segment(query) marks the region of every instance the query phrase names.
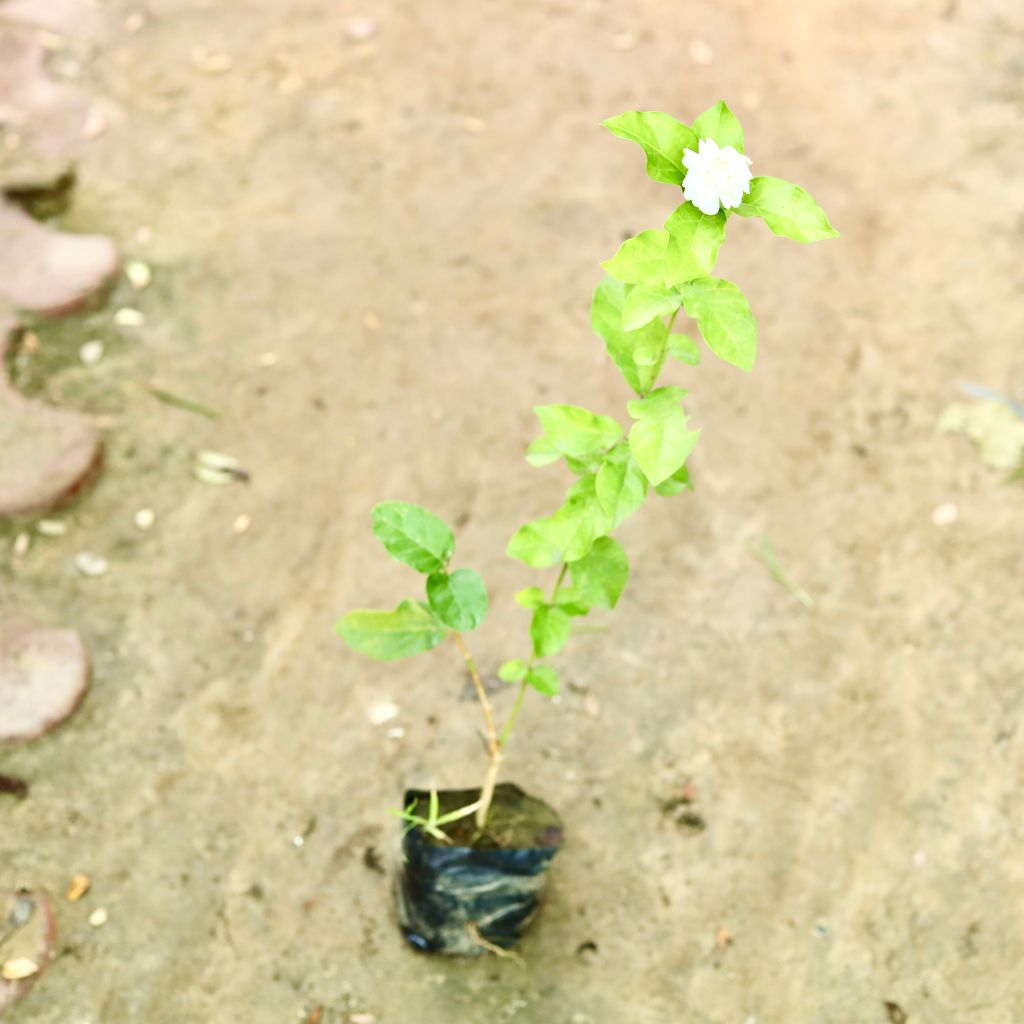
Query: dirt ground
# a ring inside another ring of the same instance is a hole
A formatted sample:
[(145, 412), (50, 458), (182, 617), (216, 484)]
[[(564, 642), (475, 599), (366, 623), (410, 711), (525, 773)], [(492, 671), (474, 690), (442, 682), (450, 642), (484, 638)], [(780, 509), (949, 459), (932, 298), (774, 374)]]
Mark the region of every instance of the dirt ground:
[[(299, 1022), (321, 1005), (325, 1024), (369, 1012), (380, 1024), (513, 1021), (534, 1024), (886, 1024), (1013, 1024), (1024, 1020), (1024, 928), (1022, 491), (983, 466), (967, 440), (935, 434), (936, 419), (966, 379), (1021, 396), (1024, 328), (1020, 286), (1024, 15), (1013, 0), (700, 0), (403, 2), (151, 0), (140, 32), (123, 28), (136, 5), (113, 0), (78, 77), (98, 98), (111, 124), (83, 161), (69, 227), (108, 234), (154, 268), (154, 284), (138, 296), (124, 283), (104, 310), (40, 330), (42, 354), (22, 372), (26, 387), (100, 417), (110, 450), (103, 481), (66, 516), (72, 528), (0, 575), (4, 605), (79, 625), (95, 658), (94, 685), (77, 715), (47, 739), (2, 753), (2, 770), (31, 780), (31, 798), (0, 804), (0, 885), (23, 880), (61, 894), (75, 871), (94, 880), (81, 903), (59, 901), (60, 955), (34, 994), (7, 1015), (12, 1024)], [(759, 222), (732, 220), (720, 270), (746, 290), (760, 325), (760, 357), (751, 376), (714, 361), (673, 371), (704, 434), (692, 462), (696, 493), (651, 503), (620, 531), (634, 568), (622, 605), (560, 660), (571, 687), (557, 706), (529, 700), (504, 773), (560, 808), (568, 829), (543, 912), (523, 947), (526, 965), (416, 956), (396, 934), (388, 877), (366, 864), (367, 848), (390, 857), (403, 785), (476, 783), (483, 767), (477, 717), (453, 648), (387, 667), (351, 655), (332, 632), (342, 611), (412, 597), (418, 582), (371, 539), (368, 512), (383, 497), (418, 501), (458, 524), (458, 559), (486, 575), (494, 609), (474, 648), (487, 670), (524, 650), (526, 617), (510, 596), (538, 576), (502, 554), (516, 526), (555, 507), (566, 480), (522, 461), (537, 401), (570, 401), (622, 417), (627, 389), (588, 327), (586, 310), (599, 268), (625, 234), (660, 225), (678, 195), (644, 177), (640, 151), (597, 126), (625, 109), (664, 109), (686, 120), (724, 96), (743, 118), (754, 171), (798, 180), (826, 207), (843, 238), (806, 248), (774, 237)], [(249, 486), (210, 487), (191, 478), (192, 457), (204, 446), (235, 454), (253, 473)], [(806, 611), (746, 548), (762, 532), (817, 605)], [(159, 404), (152, 385), (216, 408), (217, 421)], [(111, 560), (104, 578), (76, 576), (70, 559), (86, 548)], [(689, 827), (664, 809), (690, 782), (696, 796)], [(371, 41), (347, 41), (346, 22), (366, 14), (379, 24)], [(80, 366), (77, 346), (96, 337), (108, 346), (97, 368)], [(115, 328), (112, 313), (127, 303), (146, 313), (145, 327)], [(388, 699), (402, 710), (385, 728), (370, 724), (367, 709)], [(957, 521), (938, 527), (932, 510), (954, 502)], [(142, 506), (158, 515), (146, 534), (132, 524)], [(86, 923), (95, 907), (109, 910), (105, 928)]]

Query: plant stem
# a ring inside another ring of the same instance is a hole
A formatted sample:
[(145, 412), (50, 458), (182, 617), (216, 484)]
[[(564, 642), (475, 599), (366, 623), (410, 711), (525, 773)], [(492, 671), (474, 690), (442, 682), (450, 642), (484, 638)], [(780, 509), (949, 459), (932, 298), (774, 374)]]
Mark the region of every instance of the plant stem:
[(483, 712), (489, 756), (490, 760), (475, 817), (477, 829), (484, 829), (492, 798), (502, 757), (500, 743), (495, 729), (492, 708), (475, 662), (460, 633), (454, 630), (452, 634), (455, 643), (466, 663)]
[[(512, 709), (502, 731), (499, 742), (500, 747), (504, 748), (508, 742), (525, 697), (529, 685), (524, 679), (520, 684)], [(563, 562), (558, 576), (548, 600), (548, 604), (553, 604), (557, 597), (559, 590), (568, 570), (568, 562)], [(531, 668), (536, 657), (532, 654), (527, 664), (527, 669)]]
[(501, 734), (500, 741), (502, 748), (508, 743), (516, 720), (523, 703), (528, 686), (527, 682), (524, 680), (520, 683), (513, 707), (511, 711)]

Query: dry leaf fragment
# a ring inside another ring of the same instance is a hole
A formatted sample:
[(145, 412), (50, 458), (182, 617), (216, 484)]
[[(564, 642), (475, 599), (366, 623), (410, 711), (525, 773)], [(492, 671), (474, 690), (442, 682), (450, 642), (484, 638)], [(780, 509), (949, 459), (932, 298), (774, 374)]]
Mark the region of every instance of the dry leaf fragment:
[(107, 559), (100, 555), (87, 551), (82, 551), (75, 555), (73, 562), (75, 569), (82, 575), (92, 578), (102, 577), (109, 571), (109, 564)]
[(26, 957), (17, 957), (4, 962), (0, 971), (4, 980), (11, 981), (19, 981), (37, 974), (41, 968), (36, 962)]
[(720, 926), (717, 930), (715, 939), (717, 948), (724, 950), (732, 944), (733, 938), (728, 928), (724, 926)]
[(219, 485), (227, 484), (236, 481), (249, 481), (249, 473), (235, 457), (226, 454), (210, 450), (203, 450), (198, 453), (193, 471), (197, 479), (207, 483)]
[(75, 902), (82, 898), (91, 888), (91, 879), (86, 875), (80, 873), (74, 875), (71, 880), (65, 897), (71, 902)]

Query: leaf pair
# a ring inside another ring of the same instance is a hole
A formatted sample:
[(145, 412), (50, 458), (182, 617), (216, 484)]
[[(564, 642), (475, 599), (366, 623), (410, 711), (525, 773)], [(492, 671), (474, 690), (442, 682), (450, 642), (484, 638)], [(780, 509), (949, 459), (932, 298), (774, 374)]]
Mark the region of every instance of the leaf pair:
[[(721, 147), (729, 146), (744, 153), (743, 131), (739, 121), (723, 100), (699, 115), (690, 128), (665, 113), (654, 111), (633, 111), (607, 119), (602, 124), (615, 135), (636, 142), (645, 151), (648, 177), (664, 183), (682, 185), (686, 172), (681, 163), (686, 150), (698, 151), (699, 139), (711, 139)], [(742, 216), (759, 216), (775, 234), (805, 243), (832, 238), (838, 234), (817, 202), (801, 187), (779, 178), (771, 177), (755, 177), (751, 182), (748, 197), (736, 211)], [(684, 257), (681, 251), (671, 257), (668, 285), (682, 280)], [(693, 276), (709, 274), (713, 264)], [(717, 229), (706, 227), (701, 230), (711, 234)], [(613, 277), (618, 275), (606, 266)], [(693, 204), (684, 203), (680, 210)], [(727, 214), (720, 212), (723, 221)]]
[(743, 134), (741, 124), (723, 100), (699, 115), (691, 128), (667, 114), (655, 111), (626, 113), (605, 120), (601, 123), (615, 135), (639, 144), (647, 156), (647, 174), (653, 179), (664, 183), (681, 185), (686, 173), (681, 163), (686, 149), (697, 151), (700, 138), (711, 138), (721, 147), (730, 146), (743, 153)]
[(543, 665), (529, 665), (518, 659), (513, 659), (504, 663), (499, 670), (499, 677), (506, 682), (525, 682), (543, 695), (548, 696), (554, 696), (558, 694), (560, 686), (560, 682), (557, 672), (549, 666)]
[(348, 613), (337, 624), (337, 632), (355, 650), (381, 661), (397, 660), (431, 649), (443, 641), (450, 630), (465, 631), (474, 629), (482, 623), (488, 611), (488, 595), (483, 579), (473, 569), (460, 569), (449, 573), (447, 567), (456, 546), (451, 529), (439, 518), (420, 506), (402, 502), (382, 502), (372, 512), (372, 530), (391, 556), (426, 576), (426, 602), (404, 600), (392, 611), (358, 610)]

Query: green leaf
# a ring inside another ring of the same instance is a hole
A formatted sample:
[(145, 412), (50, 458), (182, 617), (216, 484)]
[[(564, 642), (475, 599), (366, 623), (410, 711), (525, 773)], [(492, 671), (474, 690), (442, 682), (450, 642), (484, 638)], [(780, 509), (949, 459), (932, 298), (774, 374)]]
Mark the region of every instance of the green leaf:
[(667, 354), (688, 365), (695, 366), (700, 363), (700, 349), (697, 342), (685, 335), (679, 334), (673, 334), (669, 336), (667, 347)]
[(595, 501), (582, 495), (569, 500), (552, 516), (536, 520), (521, 527), (511, 539), (506, 550), (507, 555), (535, 568), (543, 568), (558, 564), (567, 559), (581, 557), (586, 553), (597, 534), (599, 524), (594, 514)]
[(647, 174), (654, 180), (670, 184), (681, 184), (685, 172), (681, 165), (684, 149), (697, 149), (698, 136), (688, 127), (669, 115), (661, 112), (647, 112), (633, 111), (604, 120), (602, 124), (615, 135), (637, 143), (643, 148), (647, 157)]
[(690, 475), (688, 469), (684, 464), (683, 466), (660, 484), (655, 489), (659, 495), (668, 497), (676, 495), (685, 490), (693, 490), (693, 486), (690, 480)]
[(488, 596), (486, 586), (480, 574), (474, 570), (466, 568), (451, 573), (439, 572), (431, 574), (427, 579), (426, 588), (429, 604), (438, 619), (453, 629), (461, 631), (473, 630), (483, 622), (488, 610)]
[(528, 610), (532, 610), (545, 603), (545, 595), (538, 586), (531, 586), (517, 592), (514, 596), (514, 600), (522, 607)]
[(563, 455), (550, 439), (542, 436), (531, 443), (528, 447), (526, 453), (526, 459), (529, 464), (538, 468), (559, 460)]
[(546, 657), (556, 654), (565, 645), (571, 633), (571, 621), (569, 615), (561, 608), (544, 605), (534, 610), (530, 631), (535, 657)]
[(574, 584), (584, 598), (596, 605), (610, 609), (615, 607), (627, 582), (629, 567), (628, 559), (622, 546), (611, 537), (602, 537), (594, 543), (589, 553), (582, 559), (569, 564)]
[(804, 243), (808, 243), (838, 236), (838, 232), (833, 228), (823, 210), (809, 194), (799, 186), (779, 178), (760, 176), (752, 179), (748, 196), (737, 210), (741, 216), (759, 216), (773, 233)]
[(622, 427), (613, 418), (595, 414), (581, 407), (563, 404), (534, 406), (534, 411), (540, 420), (545, 432), (544, 438), (559, 454), (578, 459), (586, 459), (602, 452), (619, 441), (623, 435)]
[(441, 643), (448, 634), (447, 628), (421, 603), (405, 600), (392, 611), (358, 610), (348, 613), (337, 624), (336, 629), (344, 641), (356, 651), (381, 661), (397, 660), (431, 649)]
[(661, 285), (664, 281), (664, 264), (668, 235), (667, 231), (650, 229), (624, 241), (613, 258), (604, 261), (601, 265), (611, 277), (625, 283)]
[(616, 529), (624, 520), (641, 506), (646, 496), (647, 482), (637, 463), (632, 457), (627, 443), (620, 446), (626, 458), (607, 459), (603, 462), (596, 476), (595, 488), (597, 498), (603, 510), (611, 518), (611, 529)]
[(518, 659), (512, 659), (503, 663), (498, 670), (498, 675), (501, 680), (505, 682), (516, 682), (521, 681), (526, 677), (528, 669), (526, 664), (522, 661)]
[(559, 534), (551, 524), (551, 516), (533, 521), (519, 528), (510, 541), (506, 550), (507, 555), (535, 568), (542, 568), (554, 565), (562, 561), (562, 553)]
[(562, 610), (571, 617), (581, 617), (589, 613), (590, 605), (579, 593), (576, 587), (564, 585), (560, 588), (553, 604)]
[[(632, 331), (643, 327), (655, 318), (673, 313), (680, 307), (682, 300), (679, 292), (661, 285), (633, 287), (625, 297), (622, 314), (622, 327), (627, 331)], [(634, 359), (639, 365), (643, 365), (639, 352), (634, 352)], [(656, 353), (654, 359), (646, 365), (653, 365), (656, 358)]]
[[(699, 139), (704, 138), (712, 138), (720, 147), (733, 146), (740, 154), (744, 152), (743, 131), (739, 121), (723, 100), (700, 115), (693, 123), (693, 131)], [(686, 148), (697, 150), (697, 144)]]
[(723, 209), (713, 215), (704, 214), (689, 202), (684, 202), (669, 216), (664, 225), (669, 237), (666, 245), (664, 267), (665, 283), (670, 286), (710, 274), (716, 262), (719, 250), (725, 238), (726, 213)]
[(735, 285), (723, 279), (709, 277), (689, 282), (681, 287), (686, 313), (697, 321), (701, 334), (708, 345), (717, 356), (745, 371), (752, 370), (756, 356), (756, 325), (746, 299)]
[(688, 418), (678, 403), (684, 391), (679, 388), (660, 388), (644, 400), (629, 402), (629, 411), (637, 420), (630, 432), (629, 443), (632, 453), (651, 485), (656, 487), (678, 470), (695, 446), (701, 432), (687, 430)]
[(454, 552), (455, 542), (452, 532), (443, 521), (422, 507), (414, 504), (396, 501), (390, 501), (377, 504), (372, 511), (372, 530), (392, 557), (422, 573), (429, 574), (444, 568)]
[(663, 386), (653, 391), (644, 398), (628, 401), (627, 409), (631, 418), (639, 420), (646, 419), (661, 420), (680, 413), (679, 404), (688, 392), (684, 388), (676, 386)]
[[(611, 278), (606, 278), (597, 286), (591, 308), (591, 321), (596, 333), (604, 339), (608, 353), (629, 385), (639, 394), (643, 394), (654, 385), (664, 361), (664, 346), (667, 333), (667, 325), (657, 319), (638, 330), (628, 331), (622, 327), (623, 304), (631, 287)], [(648, 362), (651, 349), (656, 352), (655, 363)]]
[(556, 696), (559, 691), (559, 677), (555, 670), (548, 666), (535, 666), (529, 670), (526, 676), (527, 683), (540, 693), (547, 696)]

